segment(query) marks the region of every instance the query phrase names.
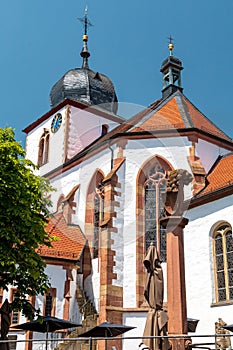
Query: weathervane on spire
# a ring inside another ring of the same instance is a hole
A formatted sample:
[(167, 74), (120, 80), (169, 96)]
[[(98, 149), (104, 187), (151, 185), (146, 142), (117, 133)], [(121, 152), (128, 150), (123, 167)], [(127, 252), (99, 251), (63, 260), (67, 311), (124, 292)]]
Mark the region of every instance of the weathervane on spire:
[(169, 40), (169, 44), (168, 47), (170, 51), (170, 56), (172, 56), (172, 52), (174, 48), (174, 43), (173, 45), (174, 38), (171, 37), (171, 34), (168, 39)]
[(80, 18), (78, 18), (84, 25), (84, 33), (82, 37), (83, 41), (83, 47), (81, 52), (80, 54), (82, 58), (83, 56), (83, 61), (82, 68), (86, 68), (87, 69), (89, 68), (88, 63), (88, 58), (90, 55), (90, 54), (87, 47), (88, 35), (87, 36), (88, 27), (93, 26), (89, 19), (88, 18), (87, 13), (88, 15), (88, 8), (86, 5), (84, 17)]

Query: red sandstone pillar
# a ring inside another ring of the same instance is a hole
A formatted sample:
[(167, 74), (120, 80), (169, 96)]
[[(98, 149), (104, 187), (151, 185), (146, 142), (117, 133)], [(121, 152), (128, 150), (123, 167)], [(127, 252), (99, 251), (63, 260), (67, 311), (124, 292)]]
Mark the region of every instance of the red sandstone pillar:
[[(188, 224), (188, 219), (186, 219), (181, 216), (172, 216), (161, 219), (161, 223), (167, 230), (167, 297), (168, 319), (168, 335), (183, 335), (187, 334), (187, 319), (186, 296), (185, 276), (184, 253), (183, 232), (183, 228)], [(184, 350), (187, 338), (172, 338), (168, 340), (172, 346), (172, 350)]]

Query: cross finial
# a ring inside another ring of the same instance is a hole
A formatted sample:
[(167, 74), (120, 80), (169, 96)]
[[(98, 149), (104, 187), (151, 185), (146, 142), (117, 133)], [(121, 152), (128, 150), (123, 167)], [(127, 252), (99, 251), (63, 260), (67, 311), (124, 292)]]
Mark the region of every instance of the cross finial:
[(174, 38), (172, 38), (171, 34), (168, 39), (169, 40), (169, 44), (168, 47), (170, 51), (170, 57), (172, 54), (172, 52), (174, 48), (174, 43), (173, 45)]
[(80, 18), (78, 18), (80, 22), (81, 21), (84, 25), (84, 35), (87, 35), (87, 31), (88, 27), (93, 26), (89, 19), (88, 18), (88, 7), (86, 4), (85, 10), (84, 17)]
[(168, 39), (170, 44), (173, 44), (174, 38), (172, 38), (171, 34)]

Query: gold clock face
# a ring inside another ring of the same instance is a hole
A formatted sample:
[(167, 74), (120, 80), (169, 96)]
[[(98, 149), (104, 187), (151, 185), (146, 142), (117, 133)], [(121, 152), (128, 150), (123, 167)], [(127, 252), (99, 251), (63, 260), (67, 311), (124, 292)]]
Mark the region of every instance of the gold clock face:
[(61, 125), (62, 121), (62, 117), (61, 113), (57, 113), (53, 118), (51, 124), (51, 131), (54, 133), (58, 131)]

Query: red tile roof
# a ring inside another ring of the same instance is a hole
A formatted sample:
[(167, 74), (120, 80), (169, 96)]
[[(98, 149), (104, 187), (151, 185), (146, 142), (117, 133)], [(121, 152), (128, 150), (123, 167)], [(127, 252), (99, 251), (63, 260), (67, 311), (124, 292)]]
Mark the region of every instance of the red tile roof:
[[(160, 103), (155, 107), (155, 111), (150, 112), (145, 116), (138, 120), (134, 124), (129, 130), (130, 132), (155, 131), (173, 129), (190, 129), (195, 128), (204, 131), (208, 133), (226, 140), (232, 142), (232, 139), (230, 138), (216, 126), (193, 105), (181, 92), (177, 91), (177, 92), (169, 97), (165, 100)], [(131, 119), (128, 123), (132, 125)]]
[(131, 129), (131, 132), (145, 131), (162, 130), (178, 128), (185, 128), (185, 125), (183, 121), (175, 98), (172, 99), (165, 104), (157, 111), (151, 115), (147, 115), (149, 116), (141, 123), (140, 121), (135, 127)]
[(59, 238), (59, 240), (52, 242), (52, 249), (45, 246), (40, 246), (38, 249), (38, 253), (45, 258), (51, 258), (71, 260), (77, 261), (81, 254), (86, 242), (86, 240), (79, 226), (73, 225), (69, 225), (67, 224), (62, 212), (59, 212), (49, 219), (49, 221), (46, 227), (46, 231), (52, 236), (55, 236)]
[(217, 127), (205, 116), (185, 97), (184, 98), (185, 102), (188, 109), (188, 112), (193, 123), (194, 127), (199, 128), (197, 129), (203, 130), (207, 132), (222, 138), (229, 140), (231, 140), (226, 134)]
[(199, 193), (197, 197), (200, 197), (225, 188), (231, 185), (233, 185), (233, 176), (232, 172), (233, 166), (233, 153), (231, 153), (219, 158), (214, 165), (207, 176), (207, 186)]

